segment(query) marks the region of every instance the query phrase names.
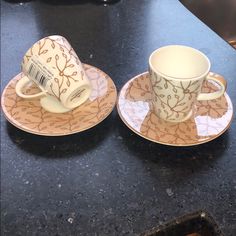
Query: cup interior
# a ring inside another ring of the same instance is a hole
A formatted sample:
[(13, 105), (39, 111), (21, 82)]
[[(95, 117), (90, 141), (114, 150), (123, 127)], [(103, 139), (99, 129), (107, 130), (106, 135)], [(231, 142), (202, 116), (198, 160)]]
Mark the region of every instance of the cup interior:
[(198, 78), (204, 76), (209, 72), (210, 68), (210, 62), (208, 58), (201, 52), (193, 48), (185, 46), (179, 45), (173, 45), (169, 46), (166, 46), (158, 49), (152, 53), (149, 59), (149, 64), (152, 70), (161, 75), (165, 77), (169, 77), (173, 79), (191, 79)]

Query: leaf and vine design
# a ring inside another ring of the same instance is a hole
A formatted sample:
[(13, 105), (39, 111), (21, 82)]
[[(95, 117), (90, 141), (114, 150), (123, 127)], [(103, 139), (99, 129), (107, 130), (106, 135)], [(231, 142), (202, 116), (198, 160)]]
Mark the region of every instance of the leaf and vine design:
[[(21, 78), (22, 74), (17, 75), (6, 87), (3, 92), (2, 99), (2, 108), (6, 117), (12, 124), (21, 129), (34, 134), (54, 136), (65, 135), (82, 131), (95, 126), (108, 116), (113, 109), (116, 102), (117, 91), (114, 84), (110, 77), (100, 70), (94, 67), (84, 64), (82, 64), (92, 85), (92, 92), (89, 99), (84, 104), (69, 112), (61, 114), (51, 113), (46, 111), (41, 107), (39, 99), (33, 100), (25, 100), (17, 96), (15, 92), (15, 86), (18, 80)], [(38, 88), (34, 85), (29, 85), (26, 89), (25, 94), (33, 94), (38, 92)]]
[(49, 36), (39, 41), (32, 46), (28, 51), (24, 57), (22, 64), (25, 66), (29, 61), (32, 56), (37, 55), (49, 66), (54, 76), (55, 83), (51, 83), (49, 86), (49, 90), (51, 94), (55, 96), (59, 100), (61, 100), (62, 96), (66, 94), (69, 88), (73, 86), (81, 80), (82, 81), (86, 79), (86, 75), (84, 71), (81, 63), (78, 57), (71, 46), (66, 39), (60, 36)]
[[(155, 142), (177, 146), (179, 145), (183, 146), (194, 145), (214, 139), (228, 127), (230, 122), (232, 119), (233, 111), (232, 104), (227, 94), (213, 101), (204, 101), (198, 102), (195, 106), (195, 112), (187, 121), (178, 123), (168, 122), (156, 116), (150, 98), (152, 89), (149, 85), (149, 77), (148, 73), (145, 73), (136, 77), (130, 81), (122, 88), (118, 101), (118, 110), (121, 117), (128, 127), (132, 129), (136, 133), (145, 138)], [(205, 81), (203, 85), (202, 92), (213, 92), (217, 90), (217, 88), (214, 83)], [(195, 90), (192, 86), (192, 84), (183, 85), (180, 86), (181, 89), (188, 89), (190, 94), (191, 92), (194, 97)], [(172, 86), (170, 83), (168, 86)]]
[(180, 120), (188, 115), (193, 105), (200, 90), (200, 86), (198, 81), (191, 81), (181, 82), (172, 80), (168, 80), (163, 77), (159, 76), (155, 74), (152, 74), (152, 79), (151, 81), (153, 89), (152, 90), (153, 98), (155, 105), (156, 113), (161, 117), (165, 119), (171, 121)]

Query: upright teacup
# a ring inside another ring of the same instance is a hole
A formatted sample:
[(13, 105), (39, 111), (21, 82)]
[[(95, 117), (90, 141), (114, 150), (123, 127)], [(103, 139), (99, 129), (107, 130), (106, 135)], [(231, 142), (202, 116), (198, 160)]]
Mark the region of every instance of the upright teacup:
[[(150, 79), (152, 86), (152, 101), (154, 110), (157, 116), (167, 121), (174, 122), (181, 122), (186, 120), (191, 117), (194, 105), (197, 101), (204, 100), (210, 100), (218, 98), (224, 94), (226, 87), (226, 82), (224, 78), (220, 76), (211, 76), (210, 69), (210, 61), (202, 52), (190, 47), (178, 45), (170, 45), (157, 49), (150, 55), (149, 62), (149, 67)], [(210, 93), (201, 93), (202, 85), (205, 79), (214, 81), (221, 87), (218, 91)]]
[[(28, 50), (24, 56), (22, 63), (22, 71), (24, 75), (18, 82), (16, 86), (16, 91), (17, 95), (25, 99), (41, 98), (41, 104), (47, 111), (59, 113), (66, 112), (79, 106), (87, 100), (91, 92), (91, 86), (80, 61), (74, 50), (65, 38), (61, 36), (49, 36), (38, 41)], [(33, 95), (27, 95), (23, 93), (25, 87), (31, 80), (43, 91)]]

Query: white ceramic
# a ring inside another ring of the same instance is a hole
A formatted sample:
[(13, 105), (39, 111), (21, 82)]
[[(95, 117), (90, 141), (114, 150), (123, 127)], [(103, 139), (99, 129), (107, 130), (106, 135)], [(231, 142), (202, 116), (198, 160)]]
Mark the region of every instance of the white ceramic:
[[(81, 105), (89, 98), (91, 91), (91, 85), (84, 70), (83, 66), (75, 52), (71, 46), (65, 38), (61, 36), (50, 36), (40, 40), (31, 47), (26, 53), (22, 62), (22, 71), (24, 75), (21, 80), (19, 80), (16, 86), (16, 92), (19, 97), (26, 99), (35, 99), (40, 98), (41, 106), (47, 111), (55, 113), (63, 113), (71, 110)], [(42, 92), (32, 95), (28, 95), (24, 93), (24, 88), (26, 88), (27, 84), (33, 81), (39, 87)]]
[[(117, 103), (117, 110), (122, 120), (127, 126), (130, 129), (137, 134), (145, 139), (161, 144), (173, 146), (188, 146), (199, 145), (215, 139), (224, 133), (229, 128), (232, 121), (234, 112), (232, 103), (230, 98), (226, 92), (219, 98), (209, 101), (198, 101), (194, 106), (194, 111), (189, 119), (183, 122), (168, 122), (158, 117), (154, 112), (152, 102), (152, 87), (150, 83), (150, 76), (148, 72), (145, 72), (134, 77), (127, 82), (120, 91)], [(204, 80), (202, 88), (202, 92), (208, 93), (217, 91), (219, 89), (216, 83), (210, 80)], [(217, 74), (211, 74), (211, 76), (218, 78)]]
[[(150, 55), (149, 62), (149, 67), (150, 79), (152, 86), (152, 101), (155, 113), (159, 117), (167, 121), (174, 122), (181, 122), (190, 118), (192, 114), (194, 105), (197, 101), (210, 100), (218, 98), (224, 94), (226, 87), (226, 80), (221, 76), (211, 76), (210, 69), (210, 62), (206, 55), (195, 49), (190, 47), (179, 45), (169, 45), (156, 50)], [(201, 93), (202, 87), (204, 80), (214, 80), (219, 86), (219, 90), (211, 93)]]
[[(33, 134), (45, 136), (60, 136), (69, 135), (87, 130), (97, 125), (105, 119), (112, 111), (116, 103), (117, 94), (115, 85), (112, 79), (104, 72), (97, 68), (86, 64), (82, 64), (91, 84), (92, 91), (87, 101), (80, 106), (68, 112), (60, 114), (52, 113), (47, 111), (41, 106), (39, 98), (32, 100), (24, 99), (18, 96), (15, 91), (15, 87), (18, 82), (24, 75), (20, 73), (10, 80), (6, 87), (4, 89), (1, 98), (2, 111), (8, 121), (16, 127), (22, 130)], [(41, 90), (34, 84), (28, 84), (24, 92), (28, 95), (37, 93)]]

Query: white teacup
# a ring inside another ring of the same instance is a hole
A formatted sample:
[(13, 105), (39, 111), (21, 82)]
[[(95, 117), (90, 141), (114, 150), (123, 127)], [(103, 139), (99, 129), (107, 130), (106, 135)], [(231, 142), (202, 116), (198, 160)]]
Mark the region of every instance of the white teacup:
[[(195, 49), (190, 47), (178, 45), (170, 45), (157, 49), (150, 55), (149, 62), (149, 67), (150, 79), (152, 86), (152, 99), (154, 110), (157, 116), (167, 121), (174, 122), (181, 122), (186, 120), (191, 117), (194, 105), (197, 101), (204, 100), (210, 100), (215, 99), (223, 95), (226, 89), (226, 80), (221, 76), (212, 76), (213, 73), (209, 73), (210, 69), (210, 62), (206, 55)], [(201, 93), (201, 90), (204, 80), (213, 80), (221, 87), (218, 91), (211, 93)]]
[[(24, 75), (18, 82), (16, 85), (16, 91), (17, 95), (25, 99), (29, 99), (40, 98), (40, 101), (43, 108), (50, 112), (61, 113), (69, 111), (81, 105), (89, 98), (91, 91), (91, 86), (83, 68), (83, 66), (75, 52), (71, 46), (65, 38), (61, 36), (49, 36), (38, 41), (28, 50), (24, 56), (22, 63), (22, 71)], [(33, 95), (27, 95), (23, 93), (25, 86), (32, 81), (43, 91)]]

